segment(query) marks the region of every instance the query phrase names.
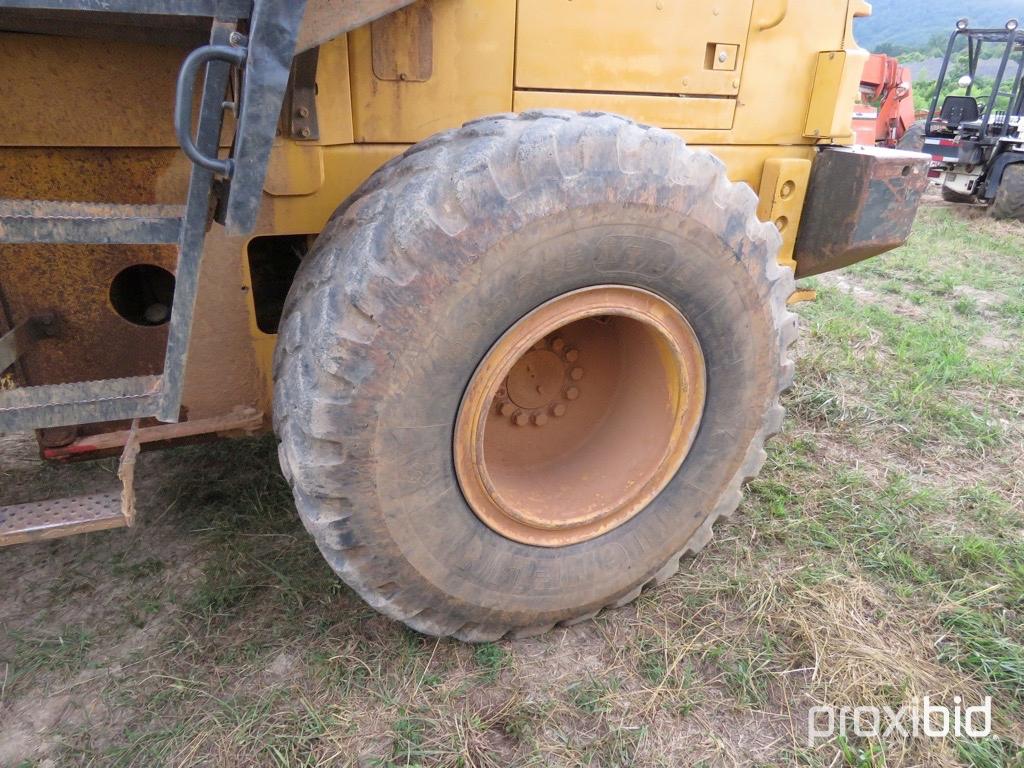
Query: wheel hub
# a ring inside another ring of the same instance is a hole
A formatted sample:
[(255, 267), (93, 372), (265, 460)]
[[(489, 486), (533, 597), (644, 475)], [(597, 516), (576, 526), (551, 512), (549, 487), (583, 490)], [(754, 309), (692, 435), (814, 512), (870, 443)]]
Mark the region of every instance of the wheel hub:
[(550, 418), (562, 418), (568, 411), (568, 404), (579, 397), (580, 391), (578, 384), (583, 377), (584, 369), (575, 363), (579, 358), (579, 351), (572, 347), (568, 347), (563, 339), (556, 335), (542, 340), (515, 363), (494, 398), (496, 414), (509, 419), (518, 426), (529, 424), (544, 426)]
[(454, 443), (455, 467), (464, 496), (475, 514), (489, 527), (512, 540), (539, 546), (564, 546), (594, 538), (622, 524), (641, 511), (667, 485), (685, 459), (699, 426), (705, 400), (705, 369), (699, 343), (690, 325), (670, 303), (645, 290), (622, 286), (598, 286), (564, 294), (529, 313), (504, 334), (482, 360), (469, 385), (458, 414)]

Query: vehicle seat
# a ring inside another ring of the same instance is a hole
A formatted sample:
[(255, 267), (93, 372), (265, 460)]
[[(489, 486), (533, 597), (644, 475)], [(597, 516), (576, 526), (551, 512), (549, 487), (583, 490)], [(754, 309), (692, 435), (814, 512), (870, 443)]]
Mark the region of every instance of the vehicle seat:
[(940, 115), (941, 119), (951, 128), (955, 128), (964, 123), (975, 121), (981, 117), (977, 101), (974, 97), (950, 95), (946, 97), (943, 103)]

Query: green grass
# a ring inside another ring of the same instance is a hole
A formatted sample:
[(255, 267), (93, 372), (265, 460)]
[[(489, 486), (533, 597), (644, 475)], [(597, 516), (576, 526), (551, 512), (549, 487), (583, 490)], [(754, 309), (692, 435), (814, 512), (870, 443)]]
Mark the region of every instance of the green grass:
[(605, 713), (611, 710), (613, 696), (620, 686), (620, 681), (614, 677), (606, 680), (590, 678), (570, 685), (568, 689), (569, 697), (573, 705), (583, 712), (589, 714)]
[(499, 645), (492, 643), (485, 643), (476, 647), (473, 654), (474, 660), (482, 670), (482, 679), (487, 682), (494, 682), (509, 660), (507, 652)]
[(64, 679), (87, 667), (90, 652), (95, 642), (93, 633), (90, 629), (80, 626), (65, 626), (56, 631), (46, 631), (27, 629), (8, 629), (8, 638), (12, 647), (12, 656), (9, 662), (6, 684), (13, 690), (22, 678), (40, 674), (48, 674)]
[(1020, 634), (1020, 624), (1008, 625), (996, 615), (972, 610), (962, 609), (941, 616), (941, 624), (950, 634), (950, 641), (943, 654), (944, 659), (984, 681), (995, 695), (1011, 696), (1019, 702), (1024, 703), (1024, 646), (1007, 636)]
[(958, 742), (957, 747), (958, 755), (964, 764), (973, 768), (1024, 768), (1024, 750), (1018, 745), (998, 737), (993, 737), (982, 740), (965, 740)]

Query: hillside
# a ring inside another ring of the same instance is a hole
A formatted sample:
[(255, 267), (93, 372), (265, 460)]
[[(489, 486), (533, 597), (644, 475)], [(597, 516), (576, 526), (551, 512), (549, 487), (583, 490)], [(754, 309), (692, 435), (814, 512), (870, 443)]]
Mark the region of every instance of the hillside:
[(862, 47), (874, 49), (883, 44), (897, 44), (913, 47), (924, 45), (936, 33), (951, 33), (957, 19), (966, 15), (974, 26), (987, 26), (1000, 27), (1010, 18), (1017, 18), (1024, 22), (1024, 4), (1019, 0), (941, 0), (872, 0), (874, 11), (872, 18), (858, 20), (855, 32), (856, 38)]

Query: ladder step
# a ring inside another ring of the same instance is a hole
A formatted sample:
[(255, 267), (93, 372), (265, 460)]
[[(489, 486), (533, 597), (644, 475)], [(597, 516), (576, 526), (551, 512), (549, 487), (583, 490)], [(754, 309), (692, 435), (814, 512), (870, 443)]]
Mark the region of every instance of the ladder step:
[(0, 433), (11, 433), (41, 428), (141, 418), (155, 415), (159, 409), (162, 379), (156, 375), (130, 378), (104, 380), (67, 384), (26, 387), (0, 392)]
[(54, 539), (81, 533), (126, 527), (129, 523), (122, 510), (121, 491), (108, 492), (0, 507), (0, 547), (22, 543)]
[(0, 243), (76, 243), (99, 244), (174, 244), (178, 242), (184, 210), (184, 206), (168, 205), (133, 205), (5, 199), (0, 201)]

